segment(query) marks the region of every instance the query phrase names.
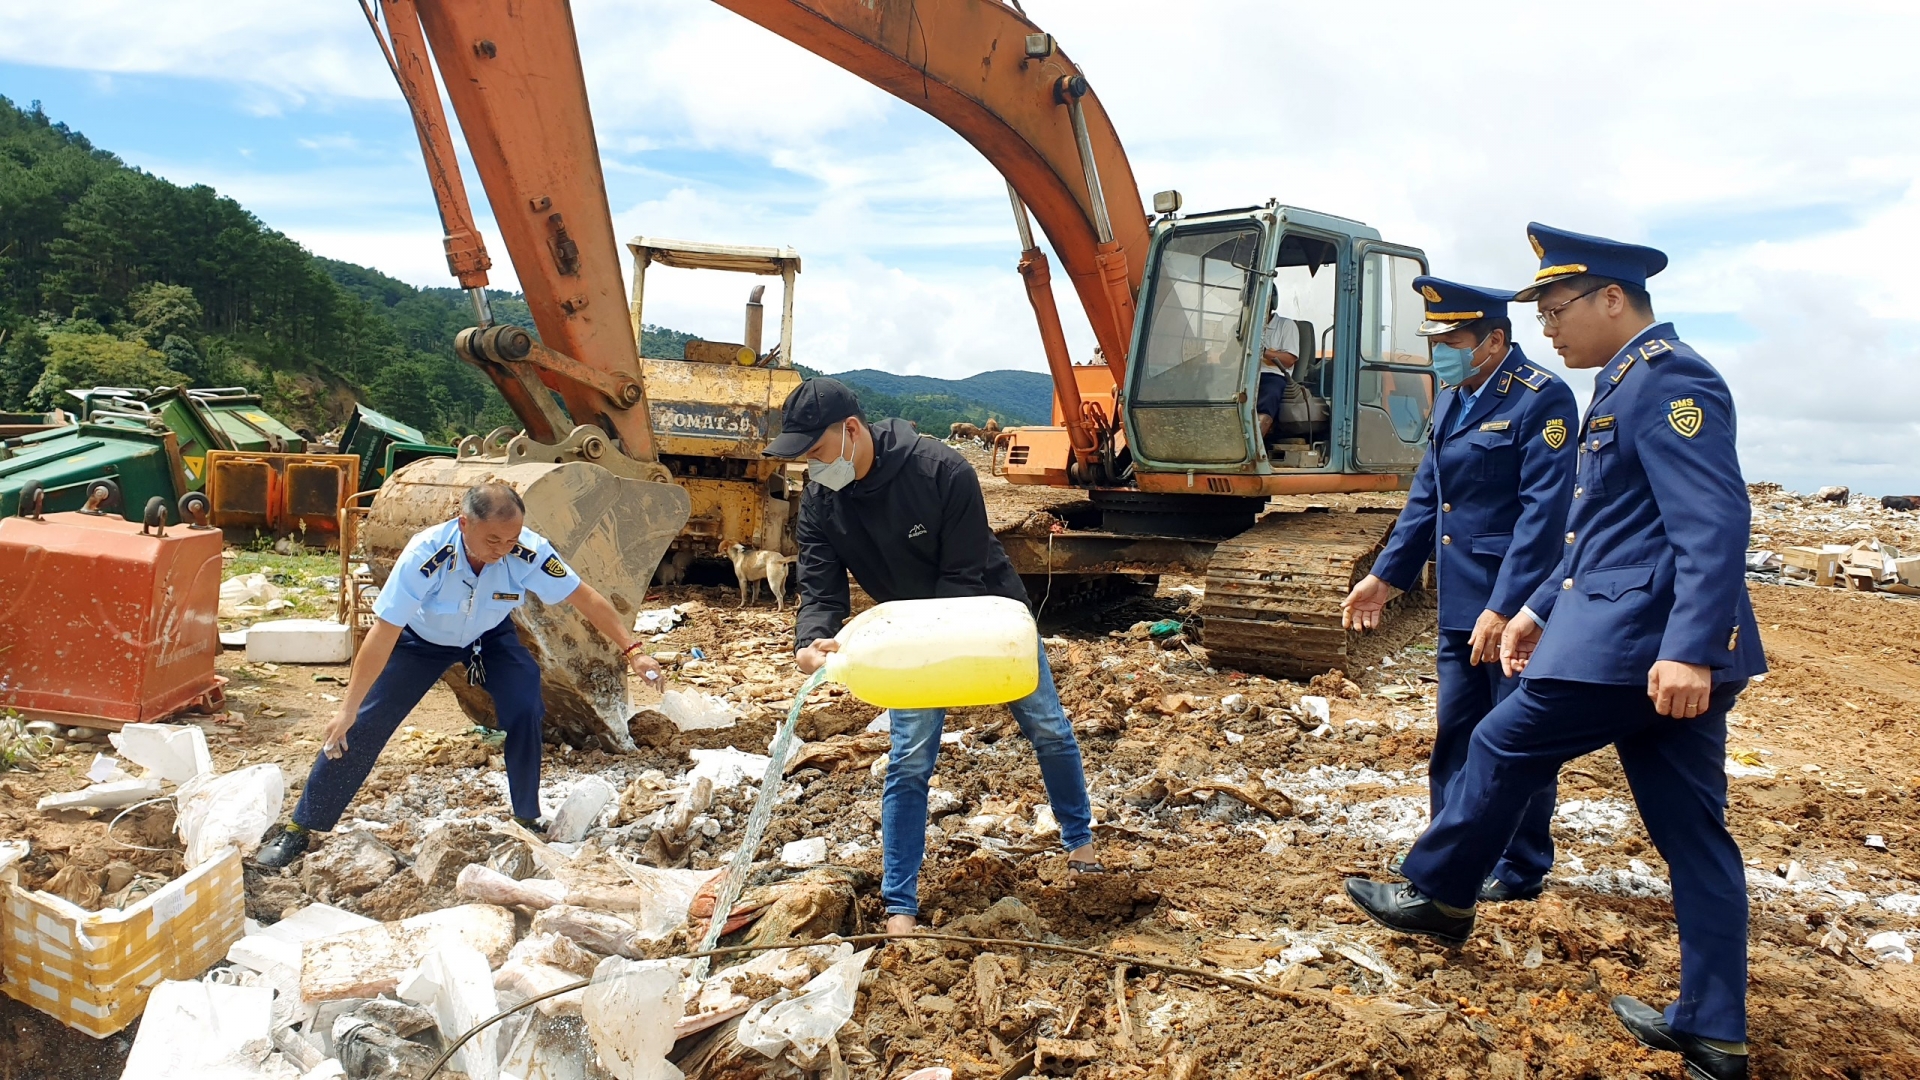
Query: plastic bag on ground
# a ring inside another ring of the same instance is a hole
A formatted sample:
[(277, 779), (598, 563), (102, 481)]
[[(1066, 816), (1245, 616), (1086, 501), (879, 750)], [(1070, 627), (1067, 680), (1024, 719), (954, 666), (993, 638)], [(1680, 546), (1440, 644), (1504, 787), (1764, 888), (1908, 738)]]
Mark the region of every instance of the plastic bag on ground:
[(669, 936), (687, 923), (692, 902), (702, 887), (719, 875), (720, 870), (661, 869), (621, 858), (620, 864), (635, 885), (647, 894), (645, 906), (620, 912), (622, 918), (634, 925), (636, 937), (645, 940), (659, 940)]
[(715, 792), (733, 789), (746, 781), (757, 781), (764, 776), (771, 759), (766, 755), (751, 754), (730, 747), (719, 750), (692, 749), (687, 752), (695, 765), (682, 780), (690, 787), (701, 777), (709, 779)]
[(122, 731), (109, 734), (108, 740), (126, 759), (158, 774), (160, 778), (177, 785), (184, 784), (200, 775), (212, 772), (213, 768), (203, 729), (190, 725), (138, 724), (126, 726)]
[(741, 717), (740, 711), (722, 697), (697, 691), (667, 690), (662, 697), (661, 710), (682, 731), (706, 730), (730, 727)]
[(804, 1069), (816, 1069), (827, 1061), (827, 1045), (853, 1015), (858, 987), (866, 963), (874, 951), (871, 947), (837, 963), (805, 985), (797, 996), (778, 1001), (772, 999), (755, 1006), (741, 1019), (736, 1035), (738, 1042), (772, 1058), (791, 1046), (790, 1061)]
[(264, 573), (253, 573), (239, 576), (222, 582), (219, 593), (218, 614), (219, 618), (235, 618), (265, 613), (272, 602), (281, 599), (280, 590), (271, 584)]
[(236, 847), (243, 858), (258, 850), (263, 836), (280, 815), (285, 789), (285, 779), (278, 763), (266, 763), (223, 774), (206, 774), (188, 782), (177, 791), (178, 816), (175, 828), (186, 846), (185, 860), (188, 867), (197, 866), (216, 856), (223, 847)]
[(636, 618), (633, 629), (636, 634), (649, 634), (662, 633), (670, 630), (685, 620), (685, 614), (678, 606), (658, 609), (644, 610)]
[(228, 986), (216, 983), (163, 981), (152, 990), (122, 1076), (124, 1080), (174, 1080), (187, 1076), (199, 1080), (256, 1080), (261, 1074), (260, 1067), (273, 1048), (270, 1037), (273, 990), (267, 987)]
[(602, 1066), (620, 1080), (681, 1080), (682, 1072), (665, 1058), (674, 1047), (674, 1027), (684, 1008), (679, 967), (662, 961), (635, 961), (612, 956), (598, 964), (581, 1010)]

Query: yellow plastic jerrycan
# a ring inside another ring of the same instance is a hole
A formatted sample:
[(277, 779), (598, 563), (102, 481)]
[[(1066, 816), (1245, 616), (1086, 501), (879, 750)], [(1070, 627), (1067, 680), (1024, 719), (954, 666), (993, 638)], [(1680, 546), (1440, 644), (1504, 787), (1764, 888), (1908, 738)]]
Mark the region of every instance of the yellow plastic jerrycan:
[(898, 601), (877, 605), (846, 623), (837, 636), (840, 650), (830, 655), (823, 670), (827, 681), (839, 683), (864, 702), (878, 707), (904, 709), (968, 707), (1013, 702), (1034, 692), (1039, 682), (1039, 644), (1036, 624), (1025, 604), (1002, 596)]

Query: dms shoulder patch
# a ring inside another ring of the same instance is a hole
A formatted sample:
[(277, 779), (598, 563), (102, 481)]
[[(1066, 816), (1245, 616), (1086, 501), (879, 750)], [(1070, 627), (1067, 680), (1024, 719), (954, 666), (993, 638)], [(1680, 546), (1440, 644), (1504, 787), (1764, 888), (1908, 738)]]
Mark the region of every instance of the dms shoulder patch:
[(1543, 439), (1551, 449), (1558, 450), (1567, 442), (1568, 430), (1564, 419), (1555, 418), (1548, 421), (1543, 430)]
[(1683, 398), (1670, 402), (1669, 424), (1677, 433), (1690, 440), (1700, 433), (1704, 422), (1704, 413), (1696, 404), (1694, 398)]
[(557, 578), (564, 578), (568, 573), (567, 567), (555, 556), (549, 556), (541, 566), (542, 571), (548, 575)]
[(450, 563), (455, 558), (455, 548), (451, 543), (440, 549), (418, 568), (424, 576), (431, 576), (444, 566)]
[(530, 564), (534, 562), (536, 557), (536, 552), (532, 549), (516, 542), (510, 550), (510, 555)]

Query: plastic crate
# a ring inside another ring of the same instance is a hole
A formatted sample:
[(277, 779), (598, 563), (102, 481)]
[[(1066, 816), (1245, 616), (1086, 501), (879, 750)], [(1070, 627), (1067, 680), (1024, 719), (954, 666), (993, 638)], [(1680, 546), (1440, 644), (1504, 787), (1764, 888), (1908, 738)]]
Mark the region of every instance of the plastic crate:
[(222, 958), (244, 931), (244, 897), (241, 858), (231, 847), (126, 910), (89, 911), (45, 892), (24, 890), (9, 874), (0, 921), (0, 967), (5, 971), (0, 990), (94, 1037), (103, 1038), (121, 1030), (142, 1014), (151, 988), (165, 979), (194, 979)]

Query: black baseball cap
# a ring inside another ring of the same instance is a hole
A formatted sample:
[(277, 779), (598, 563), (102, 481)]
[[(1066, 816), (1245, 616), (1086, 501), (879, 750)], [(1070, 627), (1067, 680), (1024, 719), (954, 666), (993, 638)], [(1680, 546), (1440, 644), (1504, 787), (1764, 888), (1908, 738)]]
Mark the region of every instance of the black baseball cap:
[(857, 397), (846, 385), (830, 377), (815, 377), (804, 381), (789, 394), (781, 409), (781, 432), (761, 452), (766, 457), (791, 459), (801, 457), (831, 428), (849, 418), (865, 419)]

